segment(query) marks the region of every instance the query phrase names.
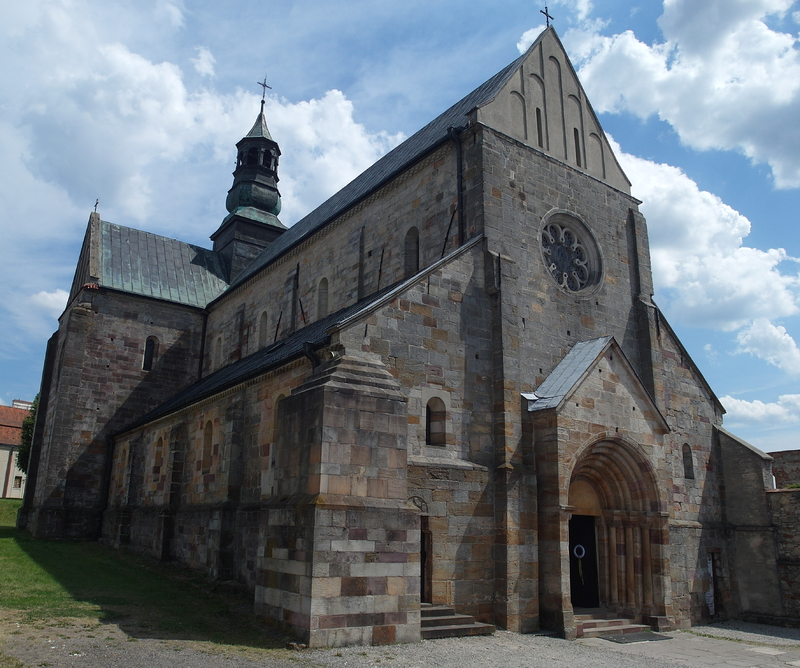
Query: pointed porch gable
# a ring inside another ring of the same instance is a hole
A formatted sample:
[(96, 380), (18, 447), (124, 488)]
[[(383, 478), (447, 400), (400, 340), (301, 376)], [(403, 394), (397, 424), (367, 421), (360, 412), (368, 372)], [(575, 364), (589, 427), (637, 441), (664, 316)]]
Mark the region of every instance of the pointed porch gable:
[(670, 428), (613, 336), (578, 342), (534, 393), (524, 395), (532, 422), (539, 504), (540, 616), (543, 626), (554, 628), (569, 638), (576, 635), (575, 608), (596, 607), (661, 628), (669, 627), (672, 613), (668, 550), (669, 536), (666, 491), (669, 487), (664, 438)]

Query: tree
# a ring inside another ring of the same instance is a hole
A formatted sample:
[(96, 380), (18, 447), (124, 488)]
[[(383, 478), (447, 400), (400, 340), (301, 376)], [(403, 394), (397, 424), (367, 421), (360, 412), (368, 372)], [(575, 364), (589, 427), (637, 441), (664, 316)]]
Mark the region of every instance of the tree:
[(20, 448), (16, 456), (16, 463), (19, 469), (27, 473), (35, 423), (39, 400), (39, 395), (37, 394), (33, 402), (28, 415), (24, 418), (22, 423), (21, 442)]

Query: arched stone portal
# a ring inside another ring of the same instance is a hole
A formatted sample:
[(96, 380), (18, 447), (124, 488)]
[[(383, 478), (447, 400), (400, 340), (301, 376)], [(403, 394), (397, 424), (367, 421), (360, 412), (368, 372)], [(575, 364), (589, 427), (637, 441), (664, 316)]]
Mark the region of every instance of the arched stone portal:
[[(575, 553), (586, 552), (585, 560), (590, 558), (591, 549), (576, 549), (579, 540), (595, 540), (596, 556), (591, 555), (596, 561), (596, 600), (601, 606), (619, 613), (641, 616), (643, 620), (666, 615), (667, 579), (665, 550), (668, 540), (667, 514), (659, 496), (653, 467), (637, 446), (618, 440), (602, 440), (588, 446), (576, 457), (569, 484), (567, 520), (570, 524), (570, 569), (580, 568), (585, 586), (573, 592), (573, 604), (577, 606), (593, 600), (585, 590), (590, 586), (586, 575), (595, 567), (594, 563), (579, 563)], [(575, 575), (572, 571), (571, 577), (574, 587)]]

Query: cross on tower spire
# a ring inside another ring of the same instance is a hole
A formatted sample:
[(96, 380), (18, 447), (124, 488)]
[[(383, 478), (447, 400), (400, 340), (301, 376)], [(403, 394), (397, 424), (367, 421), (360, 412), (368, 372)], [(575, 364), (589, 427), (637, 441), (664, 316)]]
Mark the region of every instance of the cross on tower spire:
[(545, 6), (545, 9), (540, 11), (546, 18), (546, 25), (548, 28), (550, 24), (550, 20), (554, 20), (554, 17), (550, 16), (548, 12), (548, 8), (549, 7)]
[(264, 82), (260, 81), (256, 83), (261, 86), (263, 90), (262, 95), (262, 106), (265, 101), (266, 89), (272, 89), (271, 86), (267, 85), (267, 78), (266, 73), (263, 81)]

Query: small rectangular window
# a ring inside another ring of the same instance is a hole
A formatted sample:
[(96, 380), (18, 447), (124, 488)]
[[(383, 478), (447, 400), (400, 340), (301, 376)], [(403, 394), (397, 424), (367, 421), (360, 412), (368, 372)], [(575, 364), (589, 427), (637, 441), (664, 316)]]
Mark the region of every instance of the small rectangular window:
[(22, 480), (23, 480), (22, 476), (15, 476), (14, 479), (13, 484), (13, 488), (16, 489), (21, 489), (22, 485)]

